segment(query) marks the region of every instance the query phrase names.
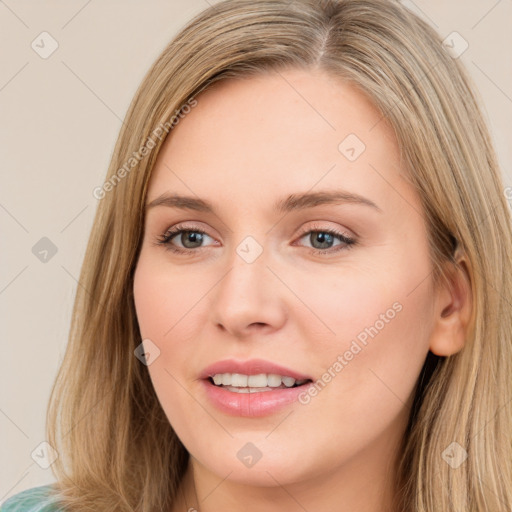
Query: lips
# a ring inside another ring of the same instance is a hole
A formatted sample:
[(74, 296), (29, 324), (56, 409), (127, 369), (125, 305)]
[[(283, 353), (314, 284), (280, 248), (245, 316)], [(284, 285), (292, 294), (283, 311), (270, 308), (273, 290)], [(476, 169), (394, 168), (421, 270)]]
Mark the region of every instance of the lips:
[[(267, 361), (259, 359), (253, 359), (248, 361), (225, 360), (217, 362), (205, 368), (201, 374), (202, 389), (208, 401), (224, 414), (240, 417), (258, 417), (270, 415), (279, 411), (297, 401), (300, 394), (313, 384), (311, 376), (292, 369)], [(242, 388), (218, 386), (214, 384), (213, 377), (221, 374), (235, 374), (249, 376), (255, 376), (263, 374), (288, 377), (304, 383), (288, 388), (284, 385), (274, 388), (253, 388), (248, 392), (241, 393)]]

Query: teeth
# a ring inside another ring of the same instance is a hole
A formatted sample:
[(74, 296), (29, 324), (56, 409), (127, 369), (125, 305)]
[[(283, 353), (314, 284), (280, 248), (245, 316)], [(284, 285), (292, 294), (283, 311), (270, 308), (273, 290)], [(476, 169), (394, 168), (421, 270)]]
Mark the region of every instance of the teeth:
[(281, 384), (281, 376), (274, 374), (269, 374), (267, 378), (267, 383), (269, 387), (279, 387)]
[[(254, 375), (248, 376), (246, 386), (251, 387), (267, 387), (267, 375), (265, 374), (257, 374), (259, 375)], [(236, 386), (233, 381), (231, 385)]]
[(216, 374), (212, 376), (215, 385), (219, 386), (221, 385), (230, 388), (245, 388), (236, 390), (240, 392), (254, 392), (264, 390), (267, 388), (277, 388), (283, 385), (286, 387), (292, 387), (296, 384), (299, 385), (304, 384), (307, 380), (297, 380), (291, 377), (274, 374), (266, 374), (248, 375), (233, 373), (225, 373), (221, 374)]
[[(239, 374), (235, 374), (237, 373), (231, 375), (231, 383), (230, 381), (231, 386), (238, 387), (247, 387), (248, 383), (248, 377), (247, 375)], [(224, 381), (224, 376), (223, 379), (223, 384), (225, 384)]]
[(287, 387), (292, 387), (295, 383), (295, 379), (290, 377), (283, 377), (282, 380), (283, 384)]

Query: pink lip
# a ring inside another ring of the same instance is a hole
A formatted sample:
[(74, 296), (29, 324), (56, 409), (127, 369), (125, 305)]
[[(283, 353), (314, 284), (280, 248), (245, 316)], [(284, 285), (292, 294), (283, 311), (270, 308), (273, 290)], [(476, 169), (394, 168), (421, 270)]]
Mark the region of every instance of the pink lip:
[(237, 393), (214, 385), (209, 378), (215, 374), (226, 373), (239, 373), (247, 375), (268, 374), (274, 374), (293, 377), (297, 380), (312, 380), (310, 377), (285, 367), (259, 359), (254, 359), (247, 361), (224, 360), (213, 364), (204, 369), (201, 375), (201, 381), (205, 393), (208, 399), (218, 410), (231, 416), (254, 417), (259, 417), (271, 414), (298, 400), (298, 396), (307, 390), (313, 381), (297, 387), (250, 393)]
[(199, 378), (206, 379), (214, 375), (224, 373), (238, 373), (246, 375), (269, 374), (274, 374), (292, 377), (298, 380), (304, 380), (311, 379), (311, 377), (300, 373), (291, 369), (260, 359), (252, 359), (247, 361), (225, 360), (219, 361), (205, 368)]

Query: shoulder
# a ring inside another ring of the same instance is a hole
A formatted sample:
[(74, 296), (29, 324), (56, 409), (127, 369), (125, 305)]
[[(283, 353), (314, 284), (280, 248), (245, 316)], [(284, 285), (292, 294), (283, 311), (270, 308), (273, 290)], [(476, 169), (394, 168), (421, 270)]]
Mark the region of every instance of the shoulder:
[(60, 510), (50, 495), (52, 488), (52, 484), (30, 488), (20, 492), (12, 496), (0, 505), (0, 512), (56, 512)]

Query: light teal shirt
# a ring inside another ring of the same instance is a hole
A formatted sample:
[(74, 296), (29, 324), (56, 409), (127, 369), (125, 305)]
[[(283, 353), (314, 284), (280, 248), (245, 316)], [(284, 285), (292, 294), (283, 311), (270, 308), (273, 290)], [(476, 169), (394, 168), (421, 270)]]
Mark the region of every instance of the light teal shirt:
[(50, 497), (50, 493), (52, 485), (50, 484), (31, 488), (20, 492), (12, 496), (3, 503), (0, 507), (0, 512), (54, 512), (63, 511), (64, 509), (58, 507), (54, 500)]

